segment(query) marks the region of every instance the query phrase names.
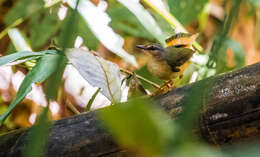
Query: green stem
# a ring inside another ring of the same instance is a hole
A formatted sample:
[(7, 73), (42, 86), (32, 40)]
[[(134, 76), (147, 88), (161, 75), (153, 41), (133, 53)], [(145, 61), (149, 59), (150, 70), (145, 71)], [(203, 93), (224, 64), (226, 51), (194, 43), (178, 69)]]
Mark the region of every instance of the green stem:
[(92, 105), (97, 95), (101, 89), (102, 88), (98, 88), (97, 90), (92, 96), (87, 105), (85, 109), (85, 113), (86, 112), (90, 111)]
[(23, 22), (25, 20), (22, 18), (20, 18), (18, 19), (9, 26), (4, 29), (0, 34), (0, 39), (2, 39), (8, 32), (8, 30), (14, 27), (15, 27)]

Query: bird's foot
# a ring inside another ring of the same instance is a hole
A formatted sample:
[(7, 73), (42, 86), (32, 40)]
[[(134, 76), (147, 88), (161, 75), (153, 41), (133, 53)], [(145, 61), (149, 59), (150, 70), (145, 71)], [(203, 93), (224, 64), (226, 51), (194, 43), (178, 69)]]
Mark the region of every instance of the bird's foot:
[(161, 87), (157, 89), (150, 95), (153, 96), (165, 94), (172, 90), (172, 89), (176, 88), (174, 84), (173, 80), (169, 80), (167, 81), (161, 86), (159, 86)]

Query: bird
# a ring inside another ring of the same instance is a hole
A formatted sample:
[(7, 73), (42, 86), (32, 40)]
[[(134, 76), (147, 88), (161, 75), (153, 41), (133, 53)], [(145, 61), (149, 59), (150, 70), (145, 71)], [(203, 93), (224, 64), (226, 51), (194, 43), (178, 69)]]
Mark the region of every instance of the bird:
[(136, 45), (136, 47), (143, 50), (149, 55), (148, 59), (147, 68), (152, 74), (163, 80), (169, 80), (175, 78), (179, 75), (180, 70), (180, 66), (184, 64), (186, 62), (191, 58), (195, 51), (192, 47), (192, 43), (195, 41), (198, 36), (198, 34), (179, 33), (165, 40), (168, 47), (164, 48), (159, 44), (154, 43), (143, 45)]

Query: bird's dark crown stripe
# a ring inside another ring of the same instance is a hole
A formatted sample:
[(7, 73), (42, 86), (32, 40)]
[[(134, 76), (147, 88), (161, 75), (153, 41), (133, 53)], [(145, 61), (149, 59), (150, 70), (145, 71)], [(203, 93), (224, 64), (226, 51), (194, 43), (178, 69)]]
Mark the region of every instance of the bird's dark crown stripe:
[(177, 34), (176, 34), (170, 37), (165, 40), (166, 42), (167, 43), (168, 43), (174, 40), (175, 39), (177, 39), (185, 37), (189, 37), (191, 35), (187, 33), (179, 33)]

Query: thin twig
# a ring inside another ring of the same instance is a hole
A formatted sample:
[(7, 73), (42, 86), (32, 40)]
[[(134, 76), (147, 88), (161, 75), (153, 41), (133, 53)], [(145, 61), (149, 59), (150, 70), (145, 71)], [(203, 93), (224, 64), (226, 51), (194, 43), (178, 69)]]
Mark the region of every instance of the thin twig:
[(68, 109), (70, 109), (73, 113), (79, 115), (77, 114), (81, 114), (80, 113), (74, 105), (70, 103), (72, 102), (68, 101), (67, 101), (66, 105)]
[[(142, 80), (152, 85), (156, 88), (160, 88), (160, 85), (157, 84), (141, 76), (136, 74), (136, 76), (137, 78)], [(133, 75), (133, 73), (125, 69), (120, 68), (120, 71), (126, 74)]]
[[(160, 85), (157, 84), (153, 82), (148, 80), (145, 78), (141, 76), (136, 74), (136, 76), (137, 78), (142, 80), (150, 84), (156, 88), (160, 88)], [(132, 72), (125, 69), (120, 68), (120, 71), (124, 73), (129, 75), (133, 75), (133, 73)], [(94, 51), (89, 51), (98, 56), (100, 55), (98, 53)]]

